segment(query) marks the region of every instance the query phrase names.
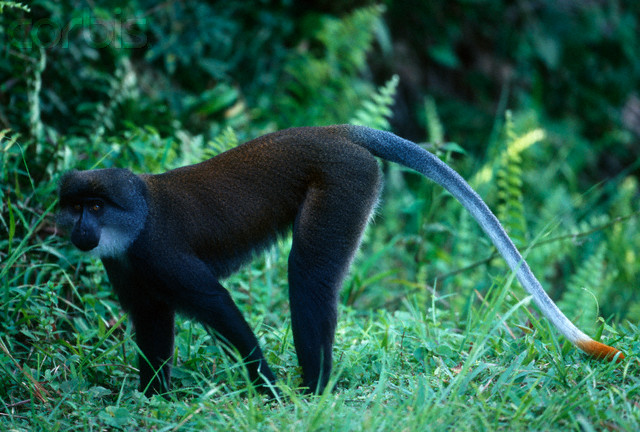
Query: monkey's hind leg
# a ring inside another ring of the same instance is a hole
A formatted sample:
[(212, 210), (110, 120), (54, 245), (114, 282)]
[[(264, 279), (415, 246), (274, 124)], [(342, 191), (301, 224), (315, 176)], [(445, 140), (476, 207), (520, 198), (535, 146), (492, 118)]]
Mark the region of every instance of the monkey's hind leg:
[(310, 392), (322, 392), (327, 385), (332, 367), (332, 349), (337, 319), (337, 308), (339, 291), (352, 259), (359, 245), (361, 237), (378, 196), (377, 183), (372, 184), (361, 194), (346, 193), (345, 187), (338, 191), (310, 190), (294, 224), (292, 247), (289, 259), (289, 290), (293, 335), (299, 363), (303, 373), (303, 386)]

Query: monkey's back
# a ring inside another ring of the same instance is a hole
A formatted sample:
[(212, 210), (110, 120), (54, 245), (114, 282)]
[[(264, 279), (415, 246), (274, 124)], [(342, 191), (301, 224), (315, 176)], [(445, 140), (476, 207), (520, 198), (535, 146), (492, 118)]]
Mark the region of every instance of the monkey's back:
[[(149, 210), (155, 217), (149, 218), (161, 224), (156, 231), (184, 238), (192, 251), (212, 265), (215, 276), (224, 277), (236, 270), (255, 253), (263, 249), (289, 230), (312, 191), (315, 197), (322, 196), (322, 190), (340, 189), (339, 197), (357, 207), (362, 197), (369, 196), (372, 189), (379, 187), (379, 174), (376, 160), (367, 150), (345, 138), (341, 127), (321, 128), (336, 131), (330, 134), (317, 134), (319, 128), (298, 128), (281, 131), (255, 139), (198, 164), (180, 168), (157, 175), (143, 176), (153, 202), (163, 204)], [(195, 224), (200, 226), (199, 230), (189, 229)]]

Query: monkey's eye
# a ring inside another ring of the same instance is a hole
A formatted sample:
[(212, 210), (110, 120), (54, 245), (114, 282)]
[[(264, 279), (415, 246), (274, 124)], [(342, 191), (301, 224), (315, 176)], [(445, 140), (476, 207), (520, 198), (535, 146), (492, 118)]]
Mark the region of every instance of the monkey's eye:
[(72, 210), (77, 213), (80, 213), (82, 210), (82, 205), (79, 203), (77, 203), (72, 205)]
[(103, 206), (102, 202), (96, 201), (89, 203), (88, 211), (95, 213), (102, 211)]

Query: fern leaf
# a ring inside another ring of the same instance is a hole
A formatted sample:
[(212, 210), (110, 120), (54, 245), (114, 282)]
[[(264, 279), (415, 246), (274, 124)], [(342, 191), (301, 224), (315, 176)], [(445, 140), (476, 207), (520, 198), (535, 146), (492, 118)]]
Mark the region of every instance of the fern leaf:
[(0, 1), (0, 13), (3, 13), (5, 8), (10, 8), (21, 9), (27, 12), (30, 12), (30, 8), (29, 6), (19, 2), (9, 1)]
[(366, 63), (366, 55), (372, 43), (374, 34), (374, 28), (384, 10), (382, 6), (375, 5), (358, 9), (346, 17), (339, 19), (327, 16), (324, 24), (317, 38), (326, 46), (327, 61), (336, 65), (346, 73), (351, 74), (363, 68)]
[(593, 254), (583, 261), (577, 271), (570, 279), (565, 293), (557, 305), (570, 316), (580, 328), (593, 329), (598, 315), (598, 306), (597, 299), (602, 298), (607, 284), (608, 276), (606, 268), (605, 256), (606, 250), (605, 244), (601, 244)]
[(223, 152), (235, 147), (239, 145), (239, 139), (235, 132), (231, 127), (227, 127), (211, 141), (208, 144), (207, 149), (205, 153), (208, 157), (212, 157)]
[[(510, 119), (511, 126), (505, 126), (511, 128), (511, 139), (508, 137), (508, 144), (502, 153), (507, 152), (511, 154), (508, 156), (518, 156), (523, 152), (533, 145), (545, 139), (546, 133), (543, 129), (539, 128), (533, 129), (519, 136), (514, 133), (513, 128), (513, 123)], [(469, 183), (476, 188), (492, 182), (494, 174), (494, 170), (492, 166), (494, 160), (490, 160), (482, 166), (470, 181)], [(501, 154), (498, 160), (502, 160), (505, 156)], [(509, 112), (506, 116), (510, 117)]]
[(527, 233), (523, 202), (522, 181), (522, 169), (521, 167), (522, 159), (516, 145), (522, 141), (514, 132), (513, 122), (509, 112), (507, 116), (505, 128), (507, 139), (506, 151), (503, 151), (500, 157), (499, 165), (497, 176), (498, 195), (500, 202), (497, 213), (499, 218), (502, 222), (516, 245), (522, 245), (526, 244), (526, 233)]
[(395, 75), (384, 85), (378, 88), (378, 90), (371, 95), (371, 100), (367, 100), (363, 102), (361, 107), (356, 112), (350, 122), (352, 124), (367, 126), (378, 129), (385, 130), (391, 129), (388, 119), (392, 114), (391, 106), (394, 104), (394, 98), (399, 80), (399, 76)]
[(90, 129), (102, 134), (105, 130), (113, 129), (115, 125), (115, 116), (116, 108), (124, 102), (127, 98), (131, 98), (135, 96), (138, 90), (137, 76), (130, 59), (126, 57), (121, 57), (118, 62), (116, 70), (113, 76), (108, 77), (108, 87), (105, 92), (105, 98), (100, 104), (85, 107), (92, 115), (90, 121)]
[(435, 144), (440, 144), (444, 142), (444, 134), (441, 120), (437, 112), (437, 108), (434, 99), (431, 97), (427, 97), (425, 101), (425, 113), (428, 136), (429, 141)]
[[(276, 108), (280, 113), (283, 124), (289, 127), (298, 125), (342, 123), (354, 116), (353, 109), (366, 94), (371, 92), (371, 86), (358, 76), (366, 64), (366, 56), (372, 44), (374, 35), (384, 8), (379, 6), (360, 8), (343, 18), (324, 17), (321, 26), (314, 36), (314, 44), (320, 47), (312, 49), (302, 47), (300, 51), (293, 52), (285, 67), (286, 74), (283, 78), (279, 93), (274, 99), (277, 104)], [(384, 93), (380, 92), (380, 97), (384, 97)]]

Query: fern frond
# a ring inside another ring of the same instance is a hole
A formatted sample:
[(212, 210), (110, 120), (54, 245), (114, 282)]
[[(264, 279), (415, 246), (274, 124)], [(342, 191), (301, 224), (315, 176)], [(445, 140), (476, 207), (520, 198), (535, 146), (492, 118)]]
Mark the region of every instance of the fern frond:
[[(537, 217), (531, 219), (532, 225), (528, 231), (537, 233), (550, 231), (550, 223), (555, 225), (554, 232), (563, 233), (578, 232), (577, 223), (573, 217), (571, 204), (572, 200), (569, 192), (564, 184), (558, 184), (557, 187), (548, 189), (543, 198), (542, 205), (537, 212)], [(532, 267), (537, 268), (546, 269), (547, 276), (552, 277), (555, 273), (556, 269), (548, 264), (564, 261), (570, 255), (575, 254), (575, 244), (570, 237), (564, 240), (549, 242), (543, 242), (536, 244), (535, 252), (530, 254), (528, 258), (529, 263)]]
[(239, 140), (237, 135), (232, 127), (227, 127), (211, 141), (209, 142), (205, 151), (205, 155), (208, 157), (212, 157), (223, 152), (235, 147), (239, 145)]
[(0, 1), (0, 13), (3, 13), (5, 8), (21, 9), (24, 11), (29, 12), (31, 11), (29, 6), (21, 3), (20, 2), (8, 1)]
[(378, 90), (371, 95), (371, 100), (365, 100), (356, 112), (350, 122), (352, 124), (372, 127), (376, 129), (389, 130), (390, 126), (388, 119), (392, 114), (391, 106), (393, 105), (396, 92), (399, 81), (399, 77), (395, 74), (391, 79), (387, 81), (385, 85), (378, 88)]
[(109, 78), (108, 84), (109, 86), (106, 92), (106, 98), (100, 103), (92, 107), (93, 114), (90, 129), (99, 133), (103, 133), (105, 129), (112, 129), (115, 124), (114, 116), (116, 108), (125, 100), (130, 97), (134, 97), (138, 89), (137, 76), (129, 57), (122, 57), (118, 62), (116, 70), (113, 76)]
[(339, 19), (327, 16), (324, 24), (318, 35), (318, 39), (326, 48), (326, 59), (329, 64), (336, 66), (347, 74), (351, 74), (365, 67), (367, 53), (373, 40), (375, 26), (384, 11), (384, 6), (374, 5), (357, 9), (352, 13), (343, 18)]
[(500, 202), (497, 211), (498, 217), (502, 222), (516, 245), (522, 245), (526, 244), (526, 222), (524, 214), (522, 183), (522, 159), (520, 155), (521, 151), (516, 148), (516, 144), (523, 142), (515, 133), (513, 127), (513, 121), (510, 113), (507, 113), (505, 129), (507, 140), (506, 150), (501, 153), (499, 163), (499, 167), (496, 175), (497, 179), (498, 195)]
[(365, 95), (371, 91), (371, 86), (357, 76), (366, 64), (366, 56), (372, 44), (376, 26), (378, 26), (384, 8), (379, 6), (359, 8), (351, 14), (341, 18), (331, 17), (324, 17), (320, 28), (313, 37), (315, 43), (319, 48), (301, 50), (293, 53), (285, 66), (286, 75), (282, 80), (279, 93), (275, 98), (283, 125), (288, 127), (322, 123), (342, 123), (354, 116), (353, 109)]
[(542, 141), (546, 136), (545, 131), (539, 128), (537, 128), (523, 134), (519, 136), (514, 136), (512, 142), (508, 145), (507, 151), (511, 154), (519, 155), (527, 149), (538, 142)]
[[(511, 128), (512, 139), (508, 139), (508, 144), (502, 153), (506, 152), (510, 153), (510, 156), (518, 156), (530, 147), (546, 138), (546, 132), (540, 128), (533, 129), (521, 135), (516, 135), (513, 131), (513, 123), (511, 120), (511, 126), (506, 126)], [(493, 160), (488, 160), (478, 171), (469, 182), (475, 189), (483, 185), (491, 183), (494, 175)], [(504, 158), (504, 154), (502, 154), (496, 159), (500, 161)], [(506, 113), (509, 117), (510, 113)]]
[(425, 101), (425, 116), (429, 142), (436, 144), (440, 144), (444, 142), (444, 135), (442, 123), (438, 114), (436, 105), (434, 99), (431, 97), (427, 97)]
[(606, 246), (603, 242), (594, 253), (581, 263), (577, 271), (570, 279), (566, 291), (557, 305), (566, 312), (579, 327), (589, 330), (593, 330), (598, 314), (598, 299), (603, 298), (605, 288), (609, 279), (605, 260)]

